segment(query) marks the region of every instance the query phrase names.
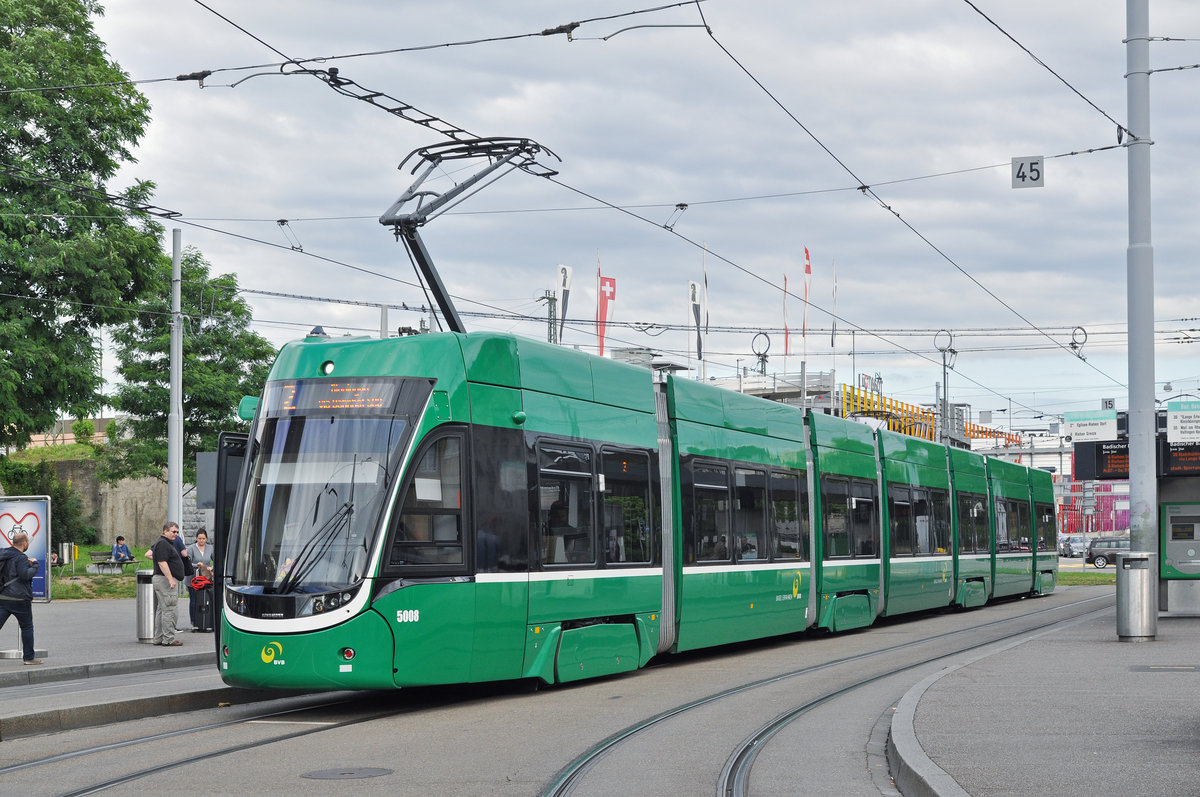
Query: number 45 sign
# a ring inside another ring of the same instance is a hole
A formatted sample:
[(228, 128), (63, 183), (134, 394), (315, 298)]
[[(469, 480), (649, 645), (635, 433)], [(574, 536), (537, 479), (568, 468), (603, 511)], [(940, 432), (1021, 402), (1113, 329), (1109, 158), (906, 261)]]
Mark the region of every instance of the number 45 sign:
[(1012, 157), (1012, 188), (1044, 187), (1044, 160), (1042, 156)]

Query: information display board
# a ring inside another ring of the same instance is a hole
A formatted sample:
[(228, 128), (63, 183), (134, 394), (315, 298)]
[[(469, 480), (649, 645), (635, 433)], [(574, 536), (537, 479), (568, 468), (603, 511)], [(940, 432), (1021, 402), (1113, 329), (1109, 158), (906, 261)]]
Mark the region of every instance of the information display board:
[(1159, 476), (1193, 476), (1200, 475), (1200, 444), (1180, 444), (1172, 443), (1160, 437), (1159, 442)]
[(1103, 410), (1090, 412), (1065, 412), (1064, 419), (1067, 433), (1074, 443), (1094, 441), (1108, 441), (1117, 439), (1118, 430), (1116, 410)]
[(1167, 439), (1170, 444), (1200, 443), (1200, 401), (1172, 401), (1167, 403)]

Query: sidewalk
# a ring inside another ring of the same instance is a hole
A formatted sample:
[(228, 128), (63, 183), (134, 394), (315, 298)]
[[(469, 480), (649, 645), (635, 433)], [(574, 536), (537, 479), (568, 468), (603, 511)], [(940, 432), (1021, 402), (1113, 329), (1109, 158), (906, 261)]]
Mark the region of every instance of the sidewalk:
[[(1049, 632), (1032, 634), (1003, 649), (933, 675), (909, 690), (893, 715), (889, 760), (899, 788), (907, 797), (919, 795), (1056, 795), (1136, 794), (1141, 795), (1200, 795), (1195, 763), (1200, 759), (1200, 617), (1159, 615), (1155, 642), (1120, 642), (1117, 637), (1115, 601), (1105, 610)], [(1109, 587), (1070, 587), (1085, 598)]]
[[(34, 602), (35, 646), (45, 653), (43, 666), (24, 666), (20, 657), (0, 659), (0, 685), (5, 699), (0, 700), (0, 741), (43, 733), (141, 718), (155, 714), (212, 708), (224, 703), (245, 703), (287, 696), (288, 692), (244, 689), (224, 685), (217, 670), (214, 634), (182, 631), (178, 635), (181, 647), (163, 647), (137, 641), (136, 599), (94, 600)], [(10, 621), (0, 633), (0, 650), (20, 651), (19, 633), (15, 621)], [(187, 624), (187, 602), (180, 600), (180, 615)]]
[[(0, 688), (14, 684), (35, 683), (212, 663), (215, 672), (216, 657), (213, 634), (182, 631), (177, 637), (184, 643), (181, 647), (169, 648), (137, 641), (136, 599), (95, 599), (33, 603), (36, 649), (46, 652), (43, 666), (24, 666), (20, 657), (0, 659)], [(0, 632), (0, 651), (20, 651), (20, 639), (15, 620), (10, 620)], [(187, 598), (179, 600), (180, 614), (183, 624), (187, 625)]]

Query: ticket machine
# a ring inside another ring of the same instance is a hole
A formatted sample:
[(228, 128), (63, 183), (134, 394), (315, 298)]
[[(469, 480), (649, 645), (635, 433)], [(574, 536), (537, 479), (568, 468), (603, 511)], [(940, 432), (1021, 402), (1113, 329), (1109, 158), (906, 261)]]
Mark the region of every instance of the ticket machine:
[(1160, 545), (1161, 577), (1165, 579), (1200, 580), (1200, 502), (1161, 503), (1160, 530)]

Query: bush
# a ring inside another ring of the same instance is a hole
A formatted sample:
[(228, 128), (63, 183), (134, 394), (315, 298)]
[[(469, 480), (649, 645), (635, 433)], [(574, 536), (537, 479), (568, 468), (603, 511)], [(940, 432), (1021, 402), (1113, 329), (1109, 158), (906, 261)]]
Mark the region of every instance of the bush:
[(85, 419), (75, 420), (72, 425), (71, 429), (76, 441), (82, 444), (90, 446), (92, 442), (95, 432), (95, 425), (92, 420)]

